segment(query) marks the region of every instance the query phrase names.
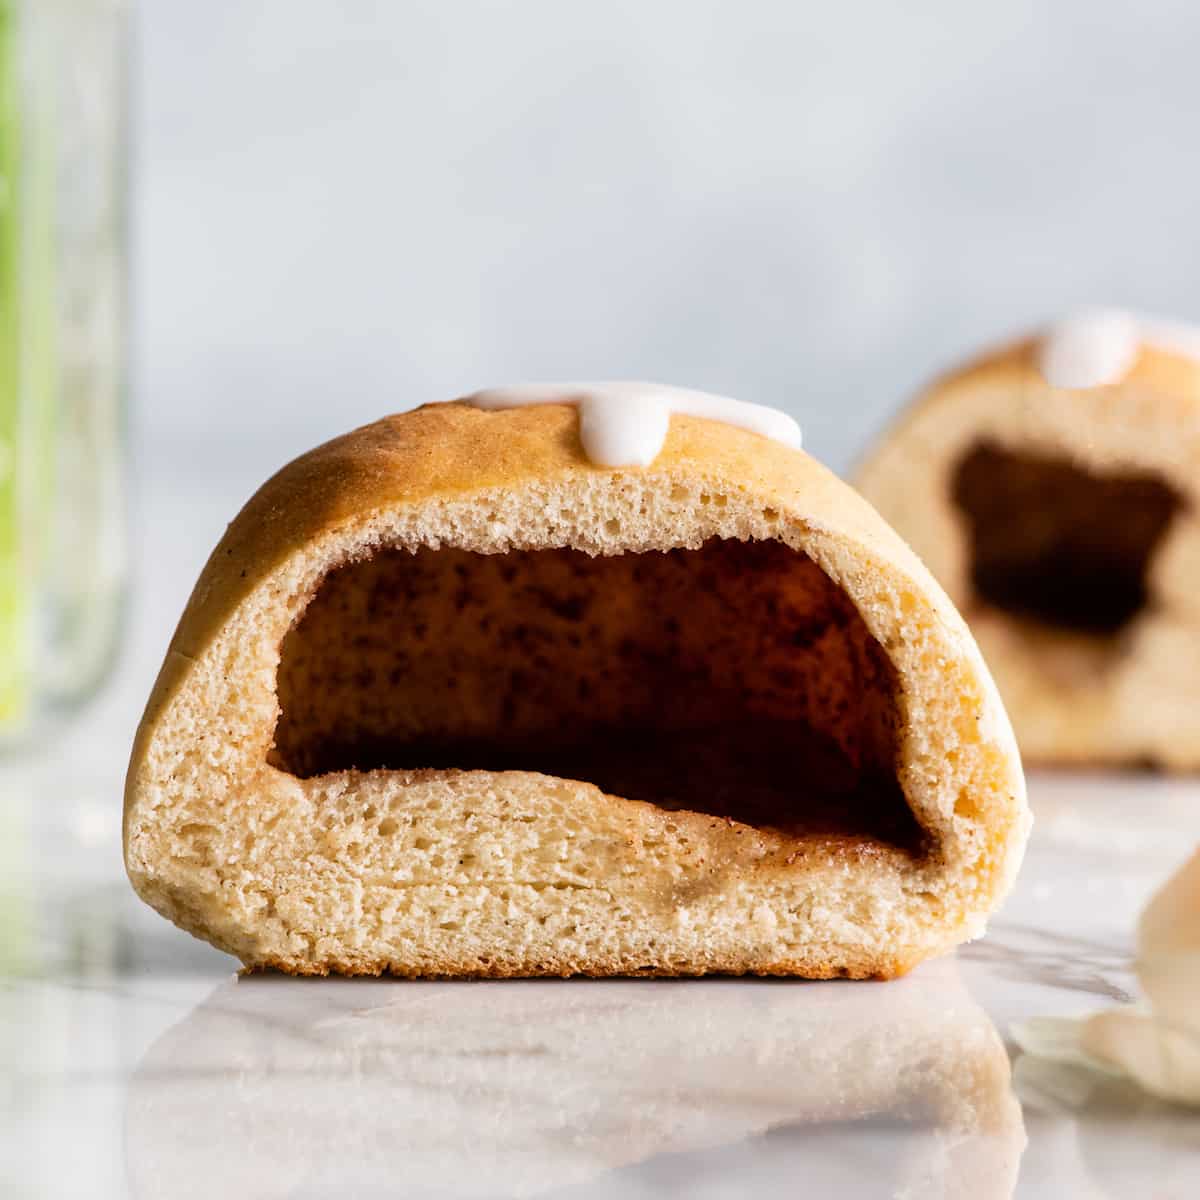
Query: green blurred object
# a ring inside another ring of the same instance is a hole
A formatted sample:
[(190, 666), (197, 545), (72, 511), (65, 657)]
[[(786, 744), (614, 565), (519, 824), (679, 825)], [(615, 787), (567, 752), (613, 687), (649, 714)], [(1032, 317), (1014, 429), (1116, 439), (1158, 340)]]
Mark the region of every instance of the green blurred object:
[(125, 556), (124, 294), (125, 290), (125, 59), (128, 10), (124, 0), (0, 0), (0, 746), (23, 741), (91, 693), (106, 671), (115, 645), (124, 598)]
[(20, 121), (19, 116), (17, 23), (10, 4), (0, 5), (0, 727), (14, 727), (27, 719), (31, 688), (29, 679), (32, 644), (30, 634), (30, 584), (25, 561), (18, 445), (21, 437), (19, 292), (20, 236)]

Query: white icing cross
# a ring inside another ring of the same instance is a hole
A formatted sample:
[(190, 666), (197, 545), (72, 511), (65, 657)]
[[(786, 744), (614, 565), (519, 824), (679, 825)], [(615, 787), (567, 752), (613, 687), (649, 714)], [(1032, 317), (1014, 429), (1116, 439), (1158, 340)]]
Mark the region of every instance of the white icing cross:
[(1077, 313), (1055, 324), (1042, 338), (1038, 355), (1038, 367), (1047, 383), (1054, 387), (1079, 389), (1118, 384), (1131, 370), (1144, 344), (1156, 346), (1169, 352), (1200, 359), (1200, 329), (1176, 322), (1149, 320), (1121, 310), (1097, 309)]
[(707, 393), (665, 385), (636, 382), (605, 382), (597, 383), (539, 383), (484, 390), (464, 398), (466, 403), (487, 410), (554, 404), (578, 406), (580, 416), (580, 439), (590, 461), (605, 467), (649, 466), (663, 449), (672, 413), (705, 418), (748, 430), (797, 449), (801, 446), (801, 429), (795, 420), (780, 410)]

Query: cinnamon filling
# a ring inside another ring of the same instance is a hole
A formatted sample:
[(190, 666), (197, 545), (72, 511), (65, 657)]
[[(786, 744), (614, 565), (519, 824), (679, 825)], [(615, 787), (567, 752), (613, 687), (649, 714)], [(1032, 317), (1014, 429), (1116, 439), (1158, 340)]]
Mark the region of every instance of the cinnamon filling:
[(523, 770), (588, 782), (613, 795), (779, 829), (797, 836), (879, 841), (916, 852), (924, 841), (896, 779), (897, 686), (893, 667), (845, 594), (811, 560), (780, 543), (711, 539), (701, 548), (592, 557), (569, 548), (484, 555), (458, 550), (385, 550), (330, 571), (281, 645), (273, 765), (302, 778), (347, 769)]

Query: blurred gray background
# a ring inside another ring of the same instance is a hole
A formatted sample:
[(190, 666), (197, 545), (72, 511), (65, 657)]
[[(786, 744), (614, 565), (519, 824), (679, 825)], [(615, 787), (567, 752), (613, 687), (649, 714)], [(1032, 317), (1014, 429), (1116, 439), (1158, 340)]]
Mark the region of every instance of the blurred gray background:
[(527, 379), (635, 377), (682, 383), (786, 407), (802, 421), (808, 448), (841, 471), (928, 375), (976, 348), (1080, 303), (1111, 303), (1200, 320), (1199, 6), (1193, 3), (995, 2), (843, 3), (521, 0), (509, 3), (406, 0), (141, 0), (134, 65), (133, 262), (137, 503), (132, 615), (118, 682), (86, 733), (124, 748), (193, 580), (226, 523), (265, 476), (310, 445), (385, 413), (495, 383)]
[(839, 470), (927, 374), (984, 342), (1082, 301), (1124, 304), (1200, 318), (1199, 6), (1194, 3), (1095, 4), (1092, 0), (921, 3), (467, 2), (391, 0), (150, 0), (141, 5), (135, 128), (136, 379), (145, 457), (163, 463), (230, 468), (241, 490), (311, 443), (383, 413), (497, 382), (542, 378), (637, 377), (684, 383), (786, 407), (802, 419), (809, 448)]

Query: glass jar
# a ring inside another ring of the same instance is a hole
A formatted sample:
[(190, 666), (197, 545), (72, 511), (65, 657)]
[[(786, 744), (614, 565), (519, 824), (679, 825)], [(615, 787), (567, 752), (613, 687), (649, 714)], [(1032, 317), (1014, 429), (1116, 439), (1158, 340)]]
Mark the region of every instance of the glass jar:
[(126, 571), (125, 427), (126, 147), (128, 7), (124, 0), (0, 0), (0, 746), (25, 739), (55, 714), (68, 710), (93, 691), (111, 662), (121, 622)]

